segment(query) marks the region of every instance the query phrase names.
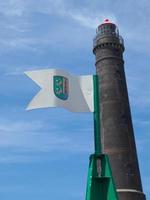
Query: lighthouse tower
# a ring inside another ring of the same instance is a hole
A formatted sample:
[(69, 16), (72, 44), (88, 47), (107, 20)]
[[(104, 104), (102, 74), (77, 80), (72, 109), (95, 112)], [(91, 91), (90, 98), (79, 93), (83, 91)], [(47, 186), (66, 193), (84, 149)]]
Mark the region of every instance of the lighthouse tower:
[(101, 137), (103, 148), (103, 152), (109, 155), (110, 162), (117, 190), (120, 200), (145, 200), (145, 196), (143, 193), (136, 150), (134, 135), (129, 102), (124, 68), (123, 54), (124, 50), (124, 43), (122, 38), (119, 34), (117, 26), (113, 23), (112, 23), (107, 19), (97, 28), (96, 35), (94, 39), (94, 44), (93, 51), (95, 55), (96, 59), (96, 71), (100, 81), (99, 83), (101, 119)]

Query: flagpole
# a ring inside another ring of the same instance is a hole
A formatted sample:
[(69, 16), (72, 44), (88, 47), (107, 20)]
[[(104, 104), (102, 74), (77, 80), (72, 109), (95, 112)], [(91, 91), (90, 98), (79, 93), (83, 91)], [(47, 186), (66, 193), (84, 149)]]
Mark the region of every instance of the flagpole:
[(98, 75), (94, 75), (93, 77), (94, 93), (94, 111), (93, 115), (94, 119), (94, 144), (95, 152), (90, 157), (90, 161), (89, 165), (88, 176), (86, 194), (86, 200), (101, 200), (99, 199), (106, 200), (118, 200), (118, 197), (115, 184), (113, 178), (108, 156), (106, 154), (102, 154), (101, 132), (100, 119), (100, 105), (99, 98), (100, 100), (99, 87), (99, 82)]
[(94, 139), (95, 153), (96, 155), (100, 155), (102, 152), (101, 137), (101, 133), (100, 118), (100, 108), (99, 104), (100, 106), (99, 99), (100, 99), (99, 92), (99, 80), (97, 75), (93, 75), (94, 91), (94, 114), (93, 112), (94, 116)]

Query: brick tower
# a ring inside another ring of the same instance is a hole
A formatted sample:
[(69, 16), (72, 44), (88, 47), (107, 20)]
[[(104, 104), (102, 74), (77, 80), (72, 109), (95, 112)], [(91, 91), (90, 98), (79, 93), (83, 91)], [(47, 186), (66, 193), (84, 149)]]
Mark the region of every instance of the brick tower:
[(124, 43), (122, 38), (119, 34), (119, 32), (116, 25), (112, 23), (108, 20), (104, 20), (106, 21), (98, 27), (94, 41), (94, 46), (93, 51), (96, 57), (96, 71), (100, 79), (100, 85), (99, 83), (100, 93), (101, 122), (101, 136), (103, 148), (103, 152), (109, 155), (111, 166), (119, 197), (120, 200), (145, 200), (145, 196), (143, 193), (136, 150), (133, 128), (129, 103), (126, 81), (124, 69), (123, 53), (124, 51)]

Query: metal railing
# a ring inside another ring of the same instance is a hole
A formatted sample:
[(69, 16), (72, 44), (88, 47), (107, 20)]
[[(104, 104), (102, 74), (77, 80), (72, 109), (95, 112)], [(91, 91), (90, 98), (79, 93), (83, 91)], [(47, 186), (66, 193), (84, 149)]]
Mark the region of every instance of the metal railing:
[(105, 37), (110, 37), (114, 36), (118, 38), (121, 45), (122, 44), (124, 47), (124, 41), (122, 37), (121, 35), (120, 37), (120, 35), (116, 33), (112, 34), (114, 33), (109, 33), (105, 34), (97, 33), (97, 34), (93, 40), (93, 47), (95, 47), (97, 43), (97, 39), (98, 40)]

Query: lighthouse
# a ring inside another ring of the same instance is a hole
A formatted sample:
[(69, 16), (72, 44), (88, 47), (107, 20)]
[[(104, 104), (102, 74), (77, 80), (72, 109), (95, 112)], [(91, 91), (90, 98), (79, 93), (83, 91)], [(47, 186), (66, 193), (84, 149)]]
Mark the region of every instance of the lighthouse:
[(125, 49), (124, 44), (123, 38), (119, 34), (119, 30), (115, 24), (106, 19), (102, 24), (98, 26), (94, 40), (93, 45), (93, 53), (95, 54), (96, 62), (95, 64), (96, 68), (96, 72), (99, 77), (100, 110), (101, 110), (100, 122), (101, 124), (101, 131), (102, 149), (103, 153), (108, 154), (109, 156), (111, 167), (118, 194), (120, 200), (145, 200), (145, 196), (143, 192), (136, 149), (134, 134), (131, 115), (128, 94), (126, 81), (124, 67), (123, 53)]

